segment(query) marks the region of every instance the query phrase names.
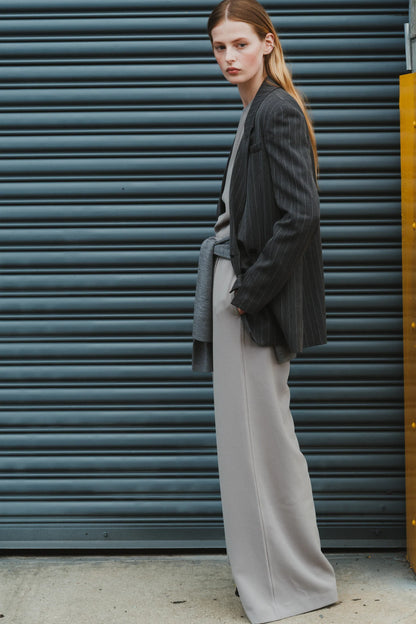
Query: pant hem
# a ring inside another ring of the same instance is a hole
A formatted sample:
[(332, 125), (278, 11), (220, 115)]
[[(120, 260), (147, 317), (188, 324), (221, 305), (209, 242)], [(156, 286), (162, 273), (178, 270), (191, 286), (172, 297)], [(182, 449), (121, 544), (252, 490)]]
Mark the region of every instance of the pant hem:
[(307, 604), (300, 604), (291, 609), (283, 609), (276, 611), (268, 617), (259, 619), (255, 618), (250, 618), (249, 614), (247, 616), (252, 624), (266, 624), (310, 612), (319, 610), (334, 604), (338, 601), (337, 591), (317, 596), (315, 600), (308, 599)]

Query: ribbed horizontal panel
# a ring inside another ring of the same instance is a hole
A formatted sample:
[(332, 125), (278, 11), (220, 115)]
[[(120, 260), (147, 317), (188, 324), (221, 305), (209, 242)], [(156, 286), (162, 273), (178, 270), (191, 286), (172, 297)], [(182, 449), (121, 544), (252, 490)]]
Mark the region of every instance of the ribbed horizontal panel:
[[(125, 431), (124, 427), (159, 431), (161, 426), (171, 426), (183, 430), (192, 428), (197, 430), (201, 427), (212, 428), (214, 421), (213, 405), (193, 409), (186, 407), (179, 410), (136, 406), (130, 407), (126, 405), (115, 410), (107, 407), (72, 408), (34, 409), (27, 411), (3, 409), (2, 414), (2, 423), (5, 432), (10, 432), (14, 427), (18, 433), (21, 427), (25, 426), (25, 431), (34, 430), (38, 431), (45, 427), (47, 431), (61, 432), (75, 430), (97, 429), (103, 431)], [(323, 404), (317, 407), (311, 406), (297, 407), (297, 423), (310, 431), (329, 424), (350, 431), (360, 428), (364, 430), (370, 429), (376, 424), (387, 425), (391, 417), (389, 405), (364, 405), (359, 412), (352, 406)], [(339, 467), (339, 454), (328, 454), (328, 459)], [(145, 462), (157, 466), (158, 457), (146, 456)], [(192, 458), (184, 455), (180, 458), (181, 464), (192, 462)], [(367, 465), (368, 459), (364, 453), (359, 459)], [(397, 422), (397, 430), (401, 430), (401, 424)], [(389, 462), (390, 457), (386, 457), (384, 461)], [(397, 457), (401, 451), (397, 448)], [(113, 461), (111, 457), (105, 461)], [(314, 424), (319, 420), (319, 425)], [(315, 463), (320, 459), (316, 458)]]
[[(108, 434), (102, 433), (96, 433), (89, 435), (84, 433), (76, 434), (65, 432), (65, 435), (43, 434), (37, 435), (33, 432), (27, 435), (20, 435), (6, 434), (1, 438), (0, 448), (10, 450), (35, 448), (38, 452), (42, 450), (61, 451), (83, 451), (97, 448), (101, 452), (113, 447), (121, 452), (130, 449), (136, 449), (138, 444), (143, 445), (143, 449), (163, 450), (177, 448), (208, 448), (213, 447), (213, 434), (191, 432), (191, 433), (181, 432), (181, 444), (172, 443), (172, 431), (148, 433), (144, 432), (135, 433), (131, 431), (121, 434), (112, 432)], [(378, 432), (372, 439), (372, 444), (376, 449), (394, 447), (401, 441), (402, 436), (399, 434), (393, 435), (389, 432)], [(340, 445), (339, 435), (335, 432), (327, 434), (329, 443), (336, 448), (351, 448), (356, 446), (356, 433), (352, 432), (345, 432)], [(320, 435), (318, 431), (313, 433), (303, 433), (302, 437), (304, 444), (312, 448), (321, 446)], [(372, 447), (364, 439), (358, 447)]]
[[(2, 347), (10, 343), (9, 336), (13, 336), (18, 349), (26, 339), (39, 346), (47, 340), (63, 342), (62, 348), (65, 349), (65, 340), (77, 341), (102, 340), (125, 340), (133, 335), (140, 336), (140, 342), (149, 338), (153, 340), (159, 338), (162, 343), (159, 347), (167, 358), (168, 339), (174, 334), (176, 340), (184, 338), (188, 341), (191, 330), (191, 322), (176, 318), (129, 319), (124, 317), (122, 324), (118, 320), (94, 319), (85, 318), (58, 320), (54, 319), (4, 320), (0, 323), (0, 334), (2, 341)], [(365, 338), (365, 349), (372, 352), (385, 349), (387, 345), (391, 348), (389, 340), (393, 340), (399, 353), (402, 345), (396, 341), (402, 327), (402, 321), (399, 315), (387, 318), (361, 316), (355, 318), (333, 317), (328, 320), (328, 327), (333, 339), (325, 348), (325, 353), (329, 355), (348, 353), (350, 349), (356, 349), (362, 357), (364, 344), (359, 339)], [(317, 351), (322, 358), (322, 349), (317, 347), (308, 351), (309, 355)], [(353, 336), (356, 340), (349, 338)]]
[[(120, 316), (150, 314), (154, 313), (165, 314), (169, 308), (171, 314), (192, 313), (192, 301), (191, 297), (169, 296), (156, 295), (142, 295), (138, 301), (136, 296), (117, 295), (88, 297), (84, 296), (75, 297), (71, 296), (49, 297), (27, 297), (11, 298), (6, 296), (0, 299), (0, 314), (5, 315), (55, 314), (59, 316), (66, 314), (106, 315), (120, 314)], [(392, 294), (377, 293), (372, 296), (367, 294), (359, 295), (352, 294), (340, 295), (328, 295), (327, 304), (328, 312), (339, 313), (343, 310), (347, 312), (384, 314), (395, 311), (400, 306), (401, 298), (400, 293)]]
[[(58, 496), (62, 499), (75, 495), (88, 500), (92, 493), (97, 493), (102, 496), (112, 496), (114, 492), (119, 492), (121, 497), (129, 498), (134, 496), (158, 494), (180, 491), (184, 494), (194, 492), (194, 480), (176, 475), (172, 478), (154, 478), (150, 476), (145, 479), (123, 477), (119, 479), (108, 477), (104, 479), (91, 479), (85, 478), (78, 488), (70, 478), (50, 479), (39, 479), (34, 484), (32, 480), (3, 479), (0, 485), (0, 493), (4, 496), (6, 501), (19, 500), (23, 496), (35, 501), (46, 494)], [(357, 480), (352, 477), (334, 479), (334, 480), (327, 479), (326, 483), (327, 487), (343, 494), (347, 494), (355, 489)], [(371, 494), (378, 493), (378, 489), (383, 490), (378, 483), (374, 487), (374, 481), (371, 477), (360, 481), (363, 494), (367, 492)], [(217, 478), (206, 479), (204, 481), (204, 486), (200, 492), (217, 494)], [(384, 486), (390, 489), (397, 489), (399, 478), (386, 477)]]
[[(89, 17), (83, 15), (73, 19), (66, 16), (33, 19), (28, 19), (23, 16), (13, 19), (12, 14), (8, 11), (8, 19), (0, 24), (0, 34), (9, 38), (26, 36), (66, 36), (71, 35), (75, 37), (109, 35), (113, 37), (131, 35), (137, 37), (137, 33), (153, 36), (165, 34), (176, 39), (181, 35), (202, 36), (206, 34), (206, 17), (188, 15), (184, 17), (169, 16), (165, 17), (161, 11), (157, 17), (153, 14), (148, 16), (143, 15), (118, 17), (113, 14), (103, 18), (98, 14)], [(309, 13), (303, 20), (296, 19), (293, 15), (278, 12), (278, 30), (292, 35), (296, 32), (322, 35), (328, 29), (332, 34), (341, 33), (345, 36), (353, 32), (373, 32), (378, 35), (384, 31), (391, 33), (403, 25), (403, 15), (402, 11), (392, 12), (357, 13), (345, 14), (340, 19), (339, 14), (314, 13), (312, 6)], [(206, 41), (206, 48), (210, 44)]]
[[(157, 142), (160, 131), (170, 131), (163, 137), (169, 144), (172, 134), (184, 129), (198, 130), (200, 147), (203, 138), (209, 143), (209, 138), (213, 128), (232, 134), (239, 117), (239, 111), (234, 109), (223, 109), (219, 117), (217, 110), (204, 110), (205, 125), (200, 127), (201, 113), (197, 110), (169, 110), (169, 115), (160, 110), (124, 110), (122, 115), (113, 111), (86, 110), (81, 112), (65, 111), (38, 112), (34, 111), (29, 115), (11, 112), (4, 112), (0, 110), (0, 125), (5, 136), (12, 134), (14, 138), (13, 145), (19, 145), (19, 131), (23, 131), (27, 141), (32, 134), (43, 130), (50, 137), (52, 132), (60, 135), (72, 133), (72, 140), (77, 140), (77, 135), (73, 135), (73, 130), (79, 130), (80, 134), (87, 132), (92, 140), (105, 140), (105, 135), (112, 134), (112, 140), (116, 141), (120, 131), (124, 129), (123, 137), (128, 147), (130, 141), (145, 140), (144, 131), (150, 132)], [(349, 136), (352, 128), (357, 137), (364, 136), (375, 129), (384, 133), (392, 131), (397, 138), (398, 112), (393, 101), (390, 106), (384, 106), (376, 117), (370, 108), (319, 108), (315, 106), (312, 113), (318, 135), (321, 129), (336, 128), (342, 140)], [(329, 138), (330, 145), (334, 151), (338, 147)], [(341, 134), (343, 129), (348, 129), (348, 135)], [(102, 130), (100, 135), (95, 134), (97, 129)], [(139, 135), (135, 134), (135, 130), (142, 131)]]
[[(118, 158), (113, 161), (98, 159), (89, 159), (84, 157), (51, 159), (41, 158), (11, 160), (0, 164), (0, 180), (7, 176), (14, 177), (18, 180), (36, 177), (40, 180), (56, 177), (63, 179), (77, 177), (82, 180), (90, 178), (95, 179), (98, 174), (107, 179), (129, 178), (138, 179), (142, 178), (147, 179), (154, 177), (160, 178), (181, 177), (198, 175), (201, 170), (205, 172), (204, 177), (211, 177), (219, 173), (226, 165), (226, 160), (219, 159), (213, 156), (203, 158), (170, 156), (153, 159), (148, 157), (136, 158)], [(342, 172), (345, 176), (355, 171), (358, 165), (363, 176), (374, 173), (384, 173), (388, 174), (400, 164), (399, 156), (375, 156), (370, 160), (365, 156), (343, 156), (336, 158), (322, 158), (322, 166), (326, 166), (327, 174)], [(164, 175), (159, 176), (162, 170)]]
[[(191, 53), (193, 59), (207, 61), (207, 49), (209, 45), (206, 40), (191, 38), (187, 39), (183, 38), (179, 41), (175, 39), (156, 41), (149, 40), (145, 41), (128, 39), (112, 42), (111, 57), (101, 41), (87, 40), (53, 42), (47, 41), (41, 43), (36, 41), (0, 43), (0, 53), (3, 59), (26, 59), (32, 64), (45, 60), (54, 67), (53, 62), (64, 56), (82, 60), (137, 57), (144, 59), (172, 59), (186, 61)], [(373, 58), (375, 53), (384, 55), (395, 56), (402, 47), (402, 38), (397, 34), (387, 36), (384, 40), (375, 40), (366, 34), (356, 39), (337, 37), (336, 47), (333, 46), (335, 37), (329, 32), (325, 38), (309, 38), (307, 33), (300, 44), (297, 39), (283, 38), (286, 53), (294, 57), (299, 55), (301, 57), (308, 53), (312, 54), (314, 58), (332, 56), (337, 59), (345, 55), (350, 57), (356, 53), (362, 61), (366, 56)], [(96, 81), (100, 74), (91, 74), (92, 80)], [(116, 76), (117, 80), (125, 79), (128, 74), (124, 76)], [(22, 71), (29, 71), (26, 67)]]
[[(181, 381), (185, 382), (190, 379), (189, 367), (178, 364), (170, 365), (166, 363), (159, 365), (135, 365), (131, 364), (123, 365), (114, 364), (110, 367), (102, 365), (61, 365), (54, 363), (53, 365), (43, 366), (39, 364), (32, 366), (0, 366), (0, 375), (4, 383), (16, 383), (24, 385), (33, 382), (47, 383), (57, 381), (78, 381), (104, 384), (111, 381), (131, 382), (140, 379), (140, 383), (147, 381), (152, 384)], [(334, 370), (333, 364), (322, 364), (318, 362), (306, 372), (299, 367), (292, 373), (292, 381), (297, 381), (299, 374), (304, 382), (326, 378), (329, 383), (334, 381), (347, 383), (353, 381), (359, 382), (365, 374), (366, 383), (376, 380), (391, 382), (401, 379), (402, 369), (399, 363), (395, 365), (373, 363), (370, 374), (368, 370), (368, 364), (348, 364), (340, 365)], [(183, 390), (186, 397), (187, 390)]]
[[(90, 338), (86, 340), (78, 339), (74, 336), (74, 340), (70, 342), (59, 341), (47, 342), (43, 339), (39, 339), (32, 342), (1, 342), (0, 363), (15, 364), (22, 362), (30, 363), (35, 360), (56, 362), (61, 361), (100, 362), (117, 361), (144, 360), (152, 362), (156, 360), (164, 362), (168, 360), (188, 360), (190, 356), (190, 346), (187, 338), (189, 334), (189, 323), (186, 328), (185, 339), (180, 340), (180, 330), (175, 323), (170, 323), (170, 333), (172, 334), (179, 330), (176, 340), (164, 343), (160, 340), (155, 343), (155, 338), (162, 336), (157, 323), (148, 322), (153, 328), (153, 340), (123, 341), (121, 337), (117, 341), (95, 342)], [(332, 341), (325, 351), (325, 356), (329, 356), (331, 352), (350, 357), (360, 357), (363, 349), (366, 349), (368, 357), (385, 354), (400, 356), (401, 352), (400, 347), (395, 340), (384, 337), (383, 341), (374, 342), (369, 340), (361, 341)]]
[[(2, 0), (2, 10), (10, 14), (13, 10), (17, 12), (34, 12), (38, 17), (45, 12), (56, 14), (68, 12), (93, 13), (100, 15), (110, 13), (124, 13), (144, 15), (146, 12), (160, 14), (174, 13), (178, 14), (183, 10), (193, 9), (195, 16), (199, 11), (205, 15), (212, 7), (212, 3), (208, 0), (172, 0), (167, 7), (166, 0), (124, 0), (120, 2), (116, 0), (60, 0), (59, 4), (57, 0)], [(321, 0), (311, 6), (309, 0), (283, 0), (277, 4), (268, 3), (269, 14), (288, 12), (293, 15), (300, 11), (305, 14), (305, 9), (315, 14), (330, 9), (331, 13), (344, 12), (355, 13), (360, 10), (364, 12), (373, 9), (382, 9), (386, 12), (395, 12), (389, 0), (366, 0), (365, 5), (361, 2), (358, 8), (356, 3), (351, 3), (351, 0), (338, 0), (336, 7), (331, 0)]]
[[(67, 200), (69, 195), (73, 201), (85, 202), (85, 200), (106, 201), (110, 198), (118, 198), (122, 196), (130, 201), (141, 199), (145, 201), (165, 199), (169, 201), (172, 195), (177, 196), (181, 194), (183, 201), (194, 201), (199, 198), (208, 197), (214, 202), (214, 197), (219, 193), (219, 182), (206, 180), (198, 181), (196, 172), (195, 179), (183, 181), (164, 181), (161, 175), (148, 182), (144, 181), (136, 181), (127, 179), (121, 183), (119, 179), (112, 181), (69, 182), (65, 180), (45, 183), (38, 182), (25, 182), (17, 181), (0, 183), (4, 200), (34, 201), (45, 200)], [(382, 201), (389, 197), (395, 200), (400, 189), (400, 180), (387, 172), (381, 171), (379, 175), (360, 177), (361, 172), (354, 178), (352, 171), (347, 178), (342, 177), (342, 173), (334, 175), (333, 179), (322, 180), (320, 184), (321, 196), (323, 200), (340, 196), (344, 200), (346, 196), (359, 200), (368, 198), (372, 201), (379, 196)]]
[[(129, 453), (114, 452), (110, 455), (68, 453), (62, 452), (58, 455), (32, 455), (23, 458), (11, 455), (2, 457), (0, 463), (1, 473), (9, 478), (13, 477), (14, 489), (23, 477), (23, 473), (33, 473), (35, 477), (45, 479), (52, 474), (54, 478), (65, 477), (73, 478), (73, 488), (82, 487), (83, 479), (89, 478), (93, 475), (103, 480), (114, 478), (149, 478), (156, 476), (169, 475), (173, 478), (180, 474), (187, 474), (193, 479), (210, 474), (216, 476), (217, 467), (215, 454), (195, 453), (191, 456), (167, 451), (163, 453), (159, 451), (158, 455), (144, 454), (136, 457)], [(377, 454), (375, 450), (352, 453), (352, 449), (344, 448), (335, 455), (323, 453), (322, 449), (315, 453), (309, 452), (308, 464), (315, 476), (314, 482), (318, 487), (320, 479), (327, 476), (329, 470), (333, 476), (333, 487), (340, 478), (354, 477), (360, 471), (364, 471), (375, 488), (382, 488), (386, 475), (397, 475), (398, 480), (402, 478), (402, 461), (400, 453), (387, 453), (387, 448), (382, 448)], [(356, 512), (356, 507), (352, 506), (350, 512)], [(358, 496), (357, 489), (351, 495)], [(361, 478), (356, 476), (355, 484)], [(120, 463), (124, 465), (120, 471)], [(9, 494), (16, 490), (10, 489)], [(30, 480), (35, 484), (35, 479)]]
[[(93, 110), (97, 107), (103, 109), (127, 108), (134, 109), (142, 107), (169, 110), (166, 102), (171, 102), (171, 107), (189, 107), (194, 109), (212, 107), (215, 103), (219, 108), (224, 106), (232, 107), (239, 106), (235, 91), (228, 87), (213, 86), (208, 89), (202, 85), (184, 89), (190, 83), (194, 84), (191, 75), (188, 80), (184, 80), (182, 85), (169, 88), (165, 86), (127, 86), (121, 90), (120, 86), (108, 87), (103, 85), (78, 87), (65, 87), (53, 89), (53, 87), (35, 88), (31, 85), (27, 92), (17, 88), (3, 89), (0, 93), (0, 106), (5, 111), (15, 112), (15, 109), (26, 110), (33, 107), (34, 111), (68, 109), (72, 110), (80, 109)], [(329, 81), (328, 85), (305, 84), (303, 90), (307, 97), (318, 105), (350, 106), (359, 100), (364, 107), (392, 104), (398, 100), (398, 85), (390, 83), (396, 74), (386, 75), (384, 88), (380, 90), (380, 79), (372, 81), (363, 79), (363, 84), (359, 83), (351, 89), (352, 84), (346, 84), (345, 77), (337, 81)]]
[[(80, 275), (75, 277), (71, 275), (51, 275), (26, 276), (19, 275), (20, 287), (19, 292), (35, 293), (71, 291), (77, 292), (79, 289), (95, 292), (111, 291), (116, 292), (128, 291), (143, 292), (155, 290), (169, 291), (173, 288), (180, 290), (191, 290), (195, 283), (194, 277), (182, 274), (173, 287), (171, 274), (162, 275), (156, 274), (150, 274), (146, 276), (124, 275)], [(387, 287), (395, 287), (400, 276), (400, 271), (392, 271), (386, 275), (381, 272), (358, 272), (350, 271), (346, 273), (328, 274), (326, 281), (327, 287), (342, 289), (361, 289), (383, 290)], [(4, 278), (5, 292), (17, 292), (16, 281), (16, 273)]]
[[(192, 374), (190, 364), (193, 297), (200, 240), (211, 233), (222, 172), (242, 107), (236, 91), (224, 82), (212, 58), (204, 27), (213, 3), (206, 0), (3, 0), (0, 6), (0, 218), (0, 492), (0, 542), (2, 547), (217, 547), (223, 544), (210, 376)], [(320, 527), (325, 545), (402, 545), (404, 537), (401, 329), (401, 260), (398, 75), (404, 71), (403, 23), (408, 20), (406, 0), (338, 0), (277, 0), (267, 3), (297, 82), (311, 102), (320, 155), (320, 187), (329, 337), (328, 345), (311, 349), (291, 365), (291, 402), (300, 440), (310, 467)]]
[[(137, 404), (156, 407), (170, 405), (177, 410), (185, 406), (207, 405), (212, 403), (212, 392), (209, 384), (194, 383), (191, 387), (184, 388), (180, 380), (165, 379), (163, 383), (118, 379), (115, 375), (112, 384), (107, 380), (103, 383), (88, 381), (84, 383), (80, 380), (63, 382), (59, 377), (55, 380), (51, 379), (43, 384), (36, 382), (21, 384), (8, 384), (0, 388), (0, 399), (3, 406), (9, 409), (14, 405), (18, 408), (24, 405), (59, 407), (70, 405), (76, 407), (85, 405), (112, 406), (128, 406), (133, 407)], [(372, 383), (350, 378), (344, 384), (339, 378), (333, 383), (323, 387), (317, 382), (292, 388), (292, 403), (295, 408), (297, 404), (308, 405), (321, 403), (343, 405), (348, 393), (348, 400), (353, 404), (368, 403), (384, 405), (387, 401), (395, 408), (392, 418), (397, 417), (398, 410), (397, 405), (400, 401), (401, 391), (398, 380), (393, 378), (390, 382), (385, 379)], [(369, 362), (369, 369), (373, 363)], [(352, 369), (355, 363), (351, 363)]]
[[(140, 223), (149, 227), (155, 224), (173, 225), (179, 222), (182, 226), (204, 222), (206, 228), (212, 228), (212, 202), (204, 200), (199, 203), (189, 202), (178, 204), (170, 199), (160, 204), (153, 204), (140, 203), (140, 209), (137, 204), (103, 203), (97, 205), (80, 202), (76, 204), (62, 203), (42, 204), (42, 211), (39, 210), (38, 204), (1, 204), (0, 221), (2, 227), (17, 224), (22, 228), (35, 226), (41, 222), (51, 228), (56, 222), (61, 228), (67, 223), (74, 226), (78, 224), (120, 227), (124, 224)], [(340, 200), (325, 202), (321, 209), (321, 219), (325, 228), (327, 219), (333, 214), (339, 227), (349, 226), (358, 219), (361, 225), (371, 224), (376, 220), (379, 225), (397, 225), (397, 211), (400, 211), (400, 201), (387, 198), (379, 198), (375, 201), (354, 199), (354, 203)]]
[[(10, 228), (5, 224), (0, 231), (0, 243), (11, 248), (22, 245), (46, 245), (50, 249), (62, 243), (76, 247), (81, 247), (93, 244), (98, 247), (107, 246), (110, 242), (114, 245), (131, 246), (135, 243), (145, 243), (149, 245), (159, 242), (165, 245), (174, 244), (179, 242), (196, 244), (200, 240), (200, 236), (206, 234), (208, 228), (202, 228), (194, 225), (188, 227), (184, 232), (184, 225), (178, 227), (173, 223), (167, 232), (160, 232), (161, 228), (152, 225), (138, 226), (132, 224), (127, 227), (94, 227), (87, 230), (83, 227), (78, 228), (64, 227), (55, 228), (51, 226), (47, 229), (33, 226), (20, 229)], [(396, 242), (397, 235), (400, 231), (400, 226), (379, 225), (377, 228), (364, 224), (357, 233), (356, 226), (349, 224), (326, 226), (322, 224), (322, 231), (325, 235), (327, 244), (339, 241), (344, 244), (348, 244), (348, 235), (355, 235), (356, 242), (370, 244), (376, 242)]]
[[(92, 64), (68, 68), (54, 67), (39, 67), (31, 65), (24, 71), (17, 67), (2, 68), (0, 75), (1, 80), (4, 85), (26, 82), (27, 86), (41, 84), (68, 87), (72, 83), (101, 84), (106, 85), (110, 83), (135, 84), (143, 82), (150, 83), (166, 81), (166, 76), (169, 72), (169, 81), (176, 83), (191, 80), (195, 77), (195, 67), (188, 64), (184, 66), (159, 64), (155, 66), (139, 66), (135, 65), (126, 67), (121, 78), (117, 66), (102, 64), (98, 67)], [(374, 64), (370, 61), (355, 64), (353, 68), (347, 67), (343, 61), (333, 62), (333, 69), (339, 79), (345, 77), (349, 79), (367, 77), (372, 70), (373, 79), (382, 77), (387, 78), (399, 72), (402, 68), (401, 61), (386, 61), (382, 66), (374, 68)], [(297, 70), (301, 80), (326, 77), (328, 72), (327, 63), (316, 62), (312, 65), (308, 63), (297, 63)], [(198, 68), (198, 80), (215, 80), (219, 71), (210, 64), (205, 67)]]

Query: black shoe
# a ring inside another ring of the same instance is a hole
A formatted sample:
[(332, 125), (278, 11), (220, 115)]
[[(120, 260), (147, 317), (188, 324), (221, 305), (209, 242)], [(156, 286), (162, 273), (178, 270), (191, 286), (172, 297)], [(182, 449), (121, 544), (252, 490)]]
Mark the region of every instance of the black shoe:
[(239, 594), (237, 586), (235, 590), (235, 594), (238, 598), (239, 596)]

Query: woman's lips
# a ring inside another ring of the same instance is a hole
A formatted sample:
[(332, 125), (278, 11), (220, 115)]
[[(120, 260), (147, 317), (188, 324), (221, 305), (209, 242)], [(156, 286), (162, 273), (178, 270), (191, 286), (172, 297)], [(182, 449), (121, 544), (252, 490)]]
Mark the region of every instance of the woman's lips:
[(237, 74), (240, 70), (236, 68), (229, 68), (225, 71), (230, 74), (233, 75)]

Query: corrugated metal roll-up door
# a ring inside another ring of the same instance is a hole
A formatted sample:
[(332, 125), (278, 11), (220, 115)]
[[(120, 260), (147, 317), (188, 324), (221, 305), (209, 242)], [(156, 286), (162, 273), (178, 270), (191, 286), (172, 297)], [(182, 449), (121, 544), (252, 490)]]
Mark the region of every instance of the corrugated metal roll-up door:
[[(237, 91), (224, 82), (211, 56), (204, 25), (213, 3), (200, 0), (4, 0), (0, 3), (0, 125), (1, 139), (0, 222), (0, 445), (0, 548), (218, 547), (223, 545), (210, 377), (190, 373), (191, 318), (199, 242), (211, 232), (220, 180), (240, 111)], [(328, 305), (329, 345), (309, 351), (292, 366), (292, 405), (300, 440), (310, 465), (321, 533), (326, 546), (396, 546), (404, 544), (398, 75), (404, 71), (403, 23), (408, 19), (406, 0), (276, 0), (265, 3), (275, 21), (295, 77), (312, 103), (320, 151), (322, 215)]]

